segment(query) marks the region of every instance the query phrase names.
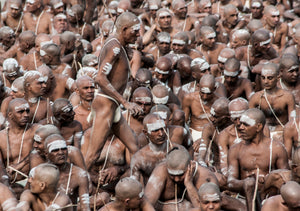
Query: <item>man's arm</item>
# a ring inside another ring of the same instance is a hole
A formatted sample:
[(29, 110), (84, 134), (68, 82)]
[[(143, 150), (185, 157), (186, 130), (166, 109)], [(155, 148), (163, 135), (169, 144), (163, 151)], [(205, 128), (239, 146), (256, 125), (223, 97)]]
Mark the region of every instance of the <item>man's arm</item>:
[(21, 194), (20, 198), (20, 202), (18, 203), (16, 211), (29, 211), (31, 210), (31, 206), (34, 200), (35, 200), (33, 194), (29, 191), (31, 190), (26, 190)]
[(80, 206), (81, 210), (85, 211), (90, 210), (89, 203), (89, 185), (88, 181), (87, 172), (84, 170), (80, 168), (78, 168), (79, 171), (77, 176), (79, 187), (79, 191)]
[(118, 59), (122, 49), (122, 46), (115, 41), (110, 41), (107, 45), (106, 47), (105, 56), (99, 66), (99, 70), (97, 75), (95, 79), (95, 81), (100, 87), (103, 92), (109, 96), (115, 99), (116, 99), (117, 102), (121, 104), (127, 109), (134, 114), (138, 114), (143, 111), (140, 107), (133, 103), (127, 102), (119, 92), (114, 88), (110, 82), (107, 77), (110, 73), (111, 69), (112, 69), (115, 62)]
[(289, 159), (293, 158), (292, 157), (292, 149), (295, 135), (295, 129), (296, 129), (294, 125), (294, 120), (290, 121), (285, 125), (283, 133), (284, 146), (285, 146), (288, 156)]
[(78, 148), (79, 150), (81, 147), (81, 140), (83, 133), (81, 123), (75, 120), (76, 126), (74, 133), (74, 146)]
[(286, 99), (285, 97), (287, 103), (288, 111), (288, 117), (289, 121), (293, 119), (293, 117), (291, 117), (291, 112), (294, 111), (295, 111), (295, 100), (293, 95), (289, 92), (288, 91), (288, 96), (286, 96)]
[(190, 94), (186, 95), (185, 95), (182, 102), (182, 110), (183, 110), (185, 114), (185, 119), (187, 123), (190, 117), (191, 103), (191, 101)]
[(254, 93), (252, 85), (250, 80), (246, 79), (244, 79), (243, 82), (244, 86), (244, 90), (248, 101), (249, 101), (251, 97)]
[(287, 152), (284, 146), (281, 142), (274, 141), (276, 145), (276, 149), (275, 147), (277, 157), (276, 164), (276, 168), (279, 169), (289, 169), (288, 161), (288, 157)]
[(163, 163), (159, 165), (153, 170), (153, 171), (149, 179), (145, 189), (145, 195), (148, 199), (151, 204), (154, 206), (160, 197), (163, 190), (164, 189), (167, 175), (166, 174), (166, 165), (167, 164)]
[(285, 46), (287, 41), (288, 29), (288, 25), (286, 23), (282, 23), (281, 26), (282, 33), (281, 37), (280, 46), (280, 51), (281, 51), (283, 50)]
[(228, 154), (228, 141), (229, 137), (227, 133), (226, 133), (224, 129), (220, 134), (217, 139), (218, 149), (219, 147), (220, 159), (220, 165), (221, 173), (226, 176), (228, 172), (227, 160)]

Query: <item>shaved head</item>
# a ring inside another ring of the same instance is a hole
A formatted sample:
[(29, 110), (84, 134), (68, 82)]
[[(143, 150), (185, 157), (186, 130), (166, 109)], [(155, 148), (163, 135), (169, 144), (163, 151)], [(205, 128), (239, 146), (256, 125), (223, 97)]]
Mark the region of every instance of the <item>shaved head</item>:
[(115, 188), (115, 195), (117, 200), (122, 201), (126, 199), (132, 199), (136, 197), (140, 197), (140, 199), (143, 195), (143, 188), (140, 182), (132, 178), (128, 177), (121, 179), (117, 184)]
[(186, 170), (191, 160), (190, 154), (188, 152), (185, 148), (178, 148), (176, 147), (172, 149), (167, 156), (167, 165), (168, 173), (172, 175), (179, 175), (184, 174), (185, 170)]
[(280, 189), (280, 193), (283, 199), (289, 208), (298, 208), (299, 210), (300, 204), (300, 186), (297, 182), (293, 181), (289, 181), (285, 183), (287, 184), (282, 185), (282, 186)]
[(47, 188), (56, 190), (58, 183), (59, 179), (59, 175), (60, 175), (58, 167), (52, 164), (48, 163), (44, 163), (37, 166), (30, 171), (29, 177), (31, 176), (35, 179), (36, 179), (40, 182), (45, 182), (47, 187)]

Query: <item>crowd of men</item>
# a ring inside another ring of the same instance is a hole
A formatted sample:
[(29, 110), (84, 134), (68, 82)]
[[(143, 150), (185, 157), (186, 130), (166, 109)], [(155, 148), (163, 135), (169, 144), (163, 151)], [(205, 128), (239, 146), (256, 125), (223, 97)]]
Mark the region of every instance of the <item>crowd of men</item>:
[(207, 211), (211, 210), (246, 211), (300, 211), (300, 79), (299, 68), (300, 46), (300, 3), (292, 0), (190, 0), (112, 0), (108, 1), (78, 0), (7, 0), (1, 10), (0, 29), (0, 210), (7, 211), (77, 210), (124, 211)]

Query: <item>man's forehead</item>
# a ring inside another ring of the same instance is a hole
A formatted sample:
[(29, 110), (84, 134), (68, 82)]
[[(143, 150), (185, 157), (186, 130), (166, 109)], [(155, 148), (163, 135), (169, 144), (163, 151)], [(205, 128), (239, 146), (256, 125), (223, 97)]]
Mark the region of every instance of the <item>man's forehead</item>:
[(163, 11), (158, 12), (158, 16), (160, 17), (171, 16), (171, 13), (165, 10)]
[(17, 10), (21, 8), (21, 4), (15, 3), (11, 3), (10, 6), (10, 8), (17, 9)]
[(267, 68), (263, 68), (261, 72), (261, 75), (265, 76), (270, 75), (276, 75), (276, 70), (270, 67), (265, 67)]

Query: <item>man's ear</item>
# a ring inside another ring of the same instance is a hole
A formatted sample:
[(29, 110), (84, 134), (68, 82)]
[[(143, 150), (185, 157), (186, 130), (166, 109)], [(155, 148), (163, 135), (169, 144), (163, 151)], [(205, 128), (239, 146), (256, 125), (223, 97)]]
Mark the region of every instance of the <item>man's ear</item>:
[(146, 137), (147, 137), (148, 133), (149, 132), (145, 129), (142, 130)]
[(12, 112), (10, 110), (7, 114), (7, 115), (9, 118), (10, 120), (12, 117)]
[(245, 41), (244, 39), (242, 42), (242, 45), (246, 45), (247, 43), (246, 39)]
[(258, 123), (257, 126), (257, 130), (256, 131), (258, 132), (264, 129), (262, 128), (264, 127), (262, 123)]
[(46, 187), (46, 183), (44, 182), (40, 182), (39, 184), (42, 190), (44, 190)]
[(127, 206), (129, 203), (130, 199), (128, 198), (124, 200), (124, 202)]

